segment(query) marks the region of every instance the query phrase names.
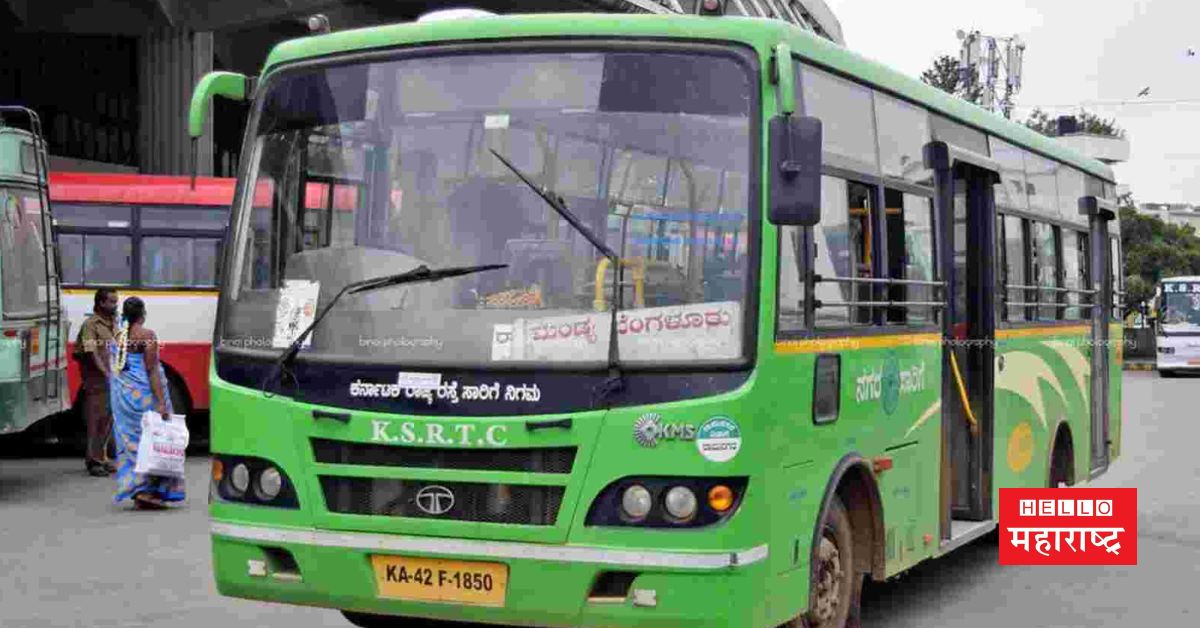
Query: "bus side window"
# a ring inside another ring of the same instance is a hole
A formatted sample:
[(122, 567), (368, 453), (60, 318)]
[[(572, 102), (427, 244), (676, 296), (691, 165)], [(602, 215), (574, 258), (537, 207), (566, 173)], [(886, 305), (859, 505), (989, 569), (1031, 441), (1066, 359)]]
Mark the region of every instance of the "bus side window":
[(874, 204), (874, 188), (867, 185), (826, 176), (822, 180), (822, 221), (812, 229), (815, 254), (813, 271), (823, 279), (815, 287), (816, 298), (820, 305), (815, 312), (815, 327), (820, 328), (833, 328), (871, 323), (870, 308), (856, 304), (871, 301), (871, 285), (848, 281), (871, 277), (871, 256), (873, 232), (871, 222), (871, 210)]
[(778, 293), (779, 297), (778, 327), (782, 332), (803, 330), (804, 292), (804, 277), (813, 272), (823, 280), (815, 284), (815, 296), (819, 307), (815, 307), (814, 327), (818, 329), (844, 328), (850, 324), (870, 324), (870, 308), (846, 303), (870, 301), (870, 286), (844, 280), (870, 277), (871, 230), (869, 213), (874, 187), (829, 176), (822, 176), (822, 221), (811, 228), (812, 246), (815, 251), (812, 259), (803, 259), (804, 230), (795, 226), (780, 229)]
[(1070, 291), (1066, 293), (1066, 301), (1068, 305), (1065, 312), (1064, 318), (1070, 320), (1077, 320), (1087, 318), (1087, 309), (1078, 306), (1087, 302), (1079, 291), (1087, 287), (1086, 274), (1086, 234), (1072, 229), (1063, 228), (1061, 232), (1062, 236), (1062, 257), (1064, 265), (1064, 287)]
[(1057, 262), (1055, 229), (1049, 224), (1041, 222), (1034, 222), (1032, 231), (1036, 265), (1036, 285), (1042, 289), (1038, 291), (1038, 306), (1036, 316), (1036, 320), (1057, 320), (1057, 314), (1057, 287), (1058, 266)]
[[(888, 275), (890, 279), (917, 281), (934, 281), (936, 276), (934, 245), (932, 199), (919, 195), (905, 193), (892, 189), (886, 189), (884, 197), (887, 229)], [(938, 297), (932, 286), (921, 285), (893, 284), (888, 287), (887, 300), (894, 302), (934, 302)], [(888, 308), (887, 323), (930, 323), (934, 321), (933, 307), (921, 305), (901, 305)]]
[(1031, 263), (1031, 248), (1027, 248), (1026, 221), (1018, 216), (1004, 215), (1004, 256), (1006, 264), (1006, 295), (1008, 303), (1007, 310), (1007, 321), (1023, 321), (1028, 319), (1028, 309), (1022, 304), (1032, 301), (1029, 292), (1021, 288), (1008, 287), (1027, 285), (1028, 269)]

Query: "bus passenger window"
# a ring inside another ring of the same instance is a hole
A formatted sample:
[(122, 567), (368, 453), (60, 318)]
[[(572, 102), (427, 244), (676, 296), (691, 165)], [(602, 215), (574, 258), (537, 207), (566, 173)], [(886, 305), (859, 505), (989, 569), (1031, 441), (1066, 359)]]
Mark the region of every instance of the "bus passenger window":
[(849, 304), (871, 301), (871, 286), (849, 280), (871, 277), (872, 230), (870, 213), (873, 205), (873, 187), (830, 177), (822, 177), (822, 222), (813, 228), (813, 238), (816, 251), (814, 272), (823, 279), (816, 285), (816, 297), (820, 304), (816, 311), (816, 327), (843, 327), (849, 324), (871, 324), (870, 307)]
[[(888, 188), (885, 192), (885, 212), (887, 225), (888, 277), (894, 279), (921, 281), (935, 281), (935, 266), (932, 199), (923, 196), (904, 193)], [(887, 300), (894, 302), (934, 302), (938, 297), (932, 286), (898, 284), (889, 286)], [(901, 323), (925, 323), (934, 321), (934, 309), (929, 306), (897, 306), (888, 309), (888, 322)]]
[(1059, 316), (1058, 299), (1059, 293), (1054, 289), (1058, 287), (1058, 266), (1056, 236), (1056, 228), (1046, 223), (1034, 222), (1034, 240), (1036, 247), (1037, 285), (1042, 288), (1039, 292), (1039, 304), (1037, 316), (1038, 320), (1056, 320)]
[[(865, 279), (872, 278), (872, 257), (873, 243), (872, 214), (874, 196), (872, 187), (854, 182), (848, 182), (849, 241), (852, 267), (851, 277)], [(851, 299), (860, 303), (872, 301), (873, 290), (870, 284), (849, 283)], [(861, 307), (850, 307), (853, 313), (850, 321), (862, 324), (871, 324), (871, 308)]]
[(60, 234), (59, 243), (63, 267), (62, 272), (62, 280), (65, 285), (83, 284), (83, 268), (84, 250), (82, 234)]
[(1005, 292), (1007, 303), (1007, 321), (1027, 321), (1027, 308), (1023, 304), (1032, 300), (1024, 289), (1009, 287), (1027, 285), (1026, 280), (1027, 275), (1026, 270), (1030, 257), (1026, 247), (1025, 220), (1016, 216), (1006, 215), (1004, 219), (1004, 256), (1006, 264), (1005, 271)]
[(84, 283), (95, 284), (130, 285), (132, 278), (132, 245), (131, 238), (127, 236), (101, 235), (89, 235), (84, 235)]
[(1087, 302), (1080, 291), (1088, 286), (1085, 275), (1087, 267), (1086, 250), (1086, 234), (1069, 229), (1062, 229), (1062, 249), (1063, 255), (1065, 288), (1069, 290), (1066, 294), (1066, 301), (1068, 305), (1065, 312), (1064, 318), (1070, 320), (1087, 319), (1088, 310), (1078, 306)]

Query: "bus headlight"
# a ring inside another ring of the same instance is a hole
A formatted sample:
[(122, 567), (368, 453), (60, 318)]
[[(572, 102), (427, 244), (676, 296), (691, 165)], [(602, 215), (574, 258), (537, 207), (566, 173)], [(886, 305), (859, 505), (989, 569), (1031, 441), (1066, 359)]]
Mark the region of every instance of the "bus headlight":
[(221, 454), (213, 454), (212, 493), (215, 501), (294, 509), (299, 507), (297, 491), (285, 472), (277, 465), (265, 459)]
[(742, 502), (748, 486), (748, 478), (658, 477), (628, 477), (617, 480), (606, 486), (594, 499), (585, 518), (585, 526), (671, 528), (694, 528), (716, 525), (734, 516)]
[(259, 495), (267, 501), (274, 499), (278, 496), (282, 486), (282, 477), (279, 471), (275, 467), (271, 466), (262, 471), (259, 475), (257, 484)]
[(230, 478), (230, 483), (235, 492), (243, 495), (249, 487), (250, 476), (248, 468), (243, 464), (239, 463), (233, 467)]
[(634, 484), (624, 491), (622, 498), (622, 509), (629, 518), (635, 520), (640, 520), (646, 517), (651, 511), (653, 502), (651, 494), (644, 486)]
[(677, 486), (670, 489), (667, 493), (664, 501), (664, 505), (669, 515), (678, 520), (685, 521), (689, 519), (696, 513), (697, 507), (697, 500), (694, 492), (687, 487)]

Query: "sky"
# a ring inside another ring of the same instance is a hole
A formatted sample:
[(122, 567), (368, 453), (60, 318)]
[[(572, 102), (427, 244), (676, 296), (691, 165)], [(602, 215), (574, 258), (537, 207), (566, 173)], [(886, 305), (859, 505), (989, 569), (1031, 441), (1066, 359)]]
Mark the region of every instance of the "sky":
[[(825, 0), (841, 22), (846, 47), (915, 77), (930, 66), (933, 59), (942, 54), (958, 55), (960, 44), (955, 32), (960, 29), (1000, 37), (1018, 36), (1026, 43), (1022, 91), (1015, 96), (1014, 120), (1023, 120), (1036, 105), (1056, 115), (1077, 111), (1079, 104), (1125, 128), (1130, 145), (1130, 161), (1113, 167), (1119, 183), (1127, 184), (1137, 202), (1200, 203), (1200, 27), (1200, 3), (1195, 0), (914, 0)], [(1187, 100), (1196, 102), (1152, 104), (1146, 101)], [(1140, 101), (1144, 104), (1115, 104), (1111, 101)], [(1146, 86), (1150, 88), (1148, 96), (1137, 97)], [(1188, 48), (1196, 50), (1196, 56), (1187, 56)]]

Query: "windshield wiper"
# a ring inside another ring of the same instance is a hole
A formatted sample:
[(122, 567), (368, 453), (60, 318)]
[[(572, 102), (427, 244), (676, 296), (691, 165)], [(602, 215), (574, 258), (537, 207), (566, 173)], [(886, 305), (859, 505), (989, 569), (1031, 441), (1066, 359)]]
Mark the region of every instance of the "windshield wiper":
[(610, 336), (608, 350), (608, 361), (609, 377), (600, 386), (596, 396), (602, 399), (624, 387), (623, 375), (620, 369), (617, 315), (622, 306), (621, 271), (619, 256), (590, 230), (574, 213), (570, 211), (561, 195), (546, 186), (539, 186), (524, 173), (497, 151), (489, 148), (490, 152), (561, 216), (580, 232), (589, 242), (609, 260), (613, 268), (613, 301), (610, 320)]
[(507, 267), (507, 264), (490, 264), (490, 265), (455, 267), (431, 270), (424, 265), (402, 273), (367, 279), (347, 284), (321, 309), (312, 322), (296, 338), (277, 360), (275, 367), (263, 382), (262, 392), (268, 396), (266, 388), (277, 373), (286, 373), (294, 384), (296, 380), (290, 368), (305, 340), (344, 294), (352, 294), (376, 290), (397, 285), (438, 281), (443, 279)]

